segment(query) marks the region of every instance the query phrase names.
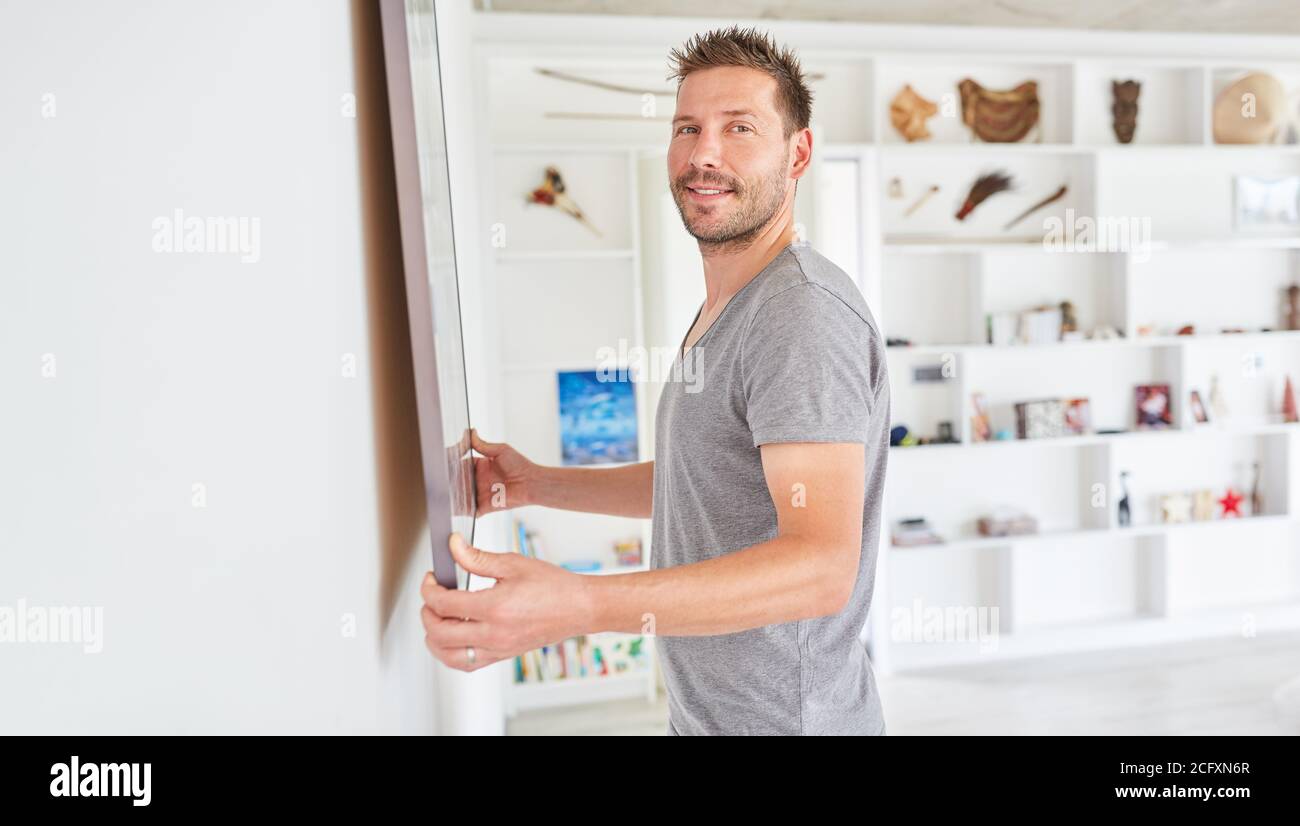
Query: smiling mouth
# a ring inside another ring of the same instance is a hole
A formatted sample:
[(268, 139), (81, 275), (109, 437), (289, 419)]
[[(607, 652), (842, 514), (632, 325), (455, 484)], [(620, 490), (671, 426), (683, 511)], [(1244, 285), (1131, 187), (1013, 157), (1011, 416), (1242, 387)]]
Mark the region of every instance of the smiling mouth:
[(686, 187), (696, 200), (705, 201), (717, 200), (725, 197), (733, 193), (733, 190), (723, 188), (701, 187)]

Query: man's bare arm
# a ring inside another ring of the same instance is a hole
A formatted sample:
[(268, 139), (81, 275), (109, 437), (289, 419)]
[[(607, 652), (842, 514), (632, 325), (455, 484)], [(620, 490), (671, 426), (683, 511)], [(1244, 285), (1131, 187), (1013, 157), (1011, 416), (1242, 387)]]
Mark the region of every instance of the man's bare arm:
[(576, 468), (537, 466), (536, 476), (531, 481), (533, 504), (560, 509), (648, 519), (651, 515), (654, 461), (648, 461), (614, 468)]
[(761, 449), (765, 477), (777, 512), (778, 536), (773, 540), (694, 564), (637, 573), (586, 578), (591, 615), (587, 623), (592, 631), (645, 632), (651, 620), (655, 635), (674, 636), (726, 634), (761, 626), (839, 613), (852, 595), (861, 554), (865, 464), (865, 447), (860, 444), (765, 444)]
[(475, 431), (471, 435), (473, 449), (482, 455), (474, 461), (479, 512), (483, 514), (525, 505), (532, 505), (576, 511), (647, 519), (651, 514), (654, 462), (650, 461), (612, 468), (581, 468), (549, 467), (536, 464), (505, 443), (486, 442)]

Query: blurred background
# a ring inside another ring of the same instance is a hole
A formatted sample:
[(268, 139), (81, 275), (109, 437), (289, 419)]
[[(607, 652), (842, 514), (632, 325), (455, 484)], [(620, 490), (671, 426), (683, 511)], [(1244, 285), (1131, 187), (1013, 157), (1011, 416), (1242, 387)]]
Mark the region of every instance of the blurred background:
[[(551, 465), (651, 459), (662, 352), (672, 353), (704, 295), (700, 259), (668, 192), (664, 158), (674, 99), (666, 55), (696, 32), (734, 23), (759, 26), (799, 52), (812, 81), (815, 165), (799, 188), (798, 233), (857, 280), (888, 339), (895, 434), (868, 642), (891, 734), (1293, 734), (1300, 731), (1300, 450), (1294, 385), (1300, 374), (1300, 24), (1286, 2), (1031, 3), (717, 2), (588, 2), (447, 2), (434, 3), (471, 418), (481, 433)], [(429, 557), (378, 9), (364, 0), (186, 1), (0, 6), (0, 670), (0, 733), (285, 733), (662, 734), (668, 714), (650, 637), (600, 635), (568, 641), (468, 675), (438, 667), (423, 647), (417, 587)], [(528, 508), (479, 520), (477, 545), (531, 554), (595, 576), (647, 567), (647, 523)], [(586, 377), (613, 365), (633, 374), (614, 397), (592, 398)], [(551, 168), (580, 215), (534, 202)]]

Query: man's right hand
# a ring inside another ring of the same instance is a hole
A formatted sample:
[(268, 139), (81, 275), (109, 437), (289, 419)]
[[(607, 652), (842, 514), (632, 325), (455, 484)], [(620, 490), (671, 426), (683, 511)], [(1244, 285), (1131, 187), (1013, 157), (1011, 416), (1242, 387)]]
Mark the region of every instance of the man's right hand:
[(482, 455), (474, 457), (474, 468), (477, 510), (480, 515), (531, 504), (530, 497), (532, 493), (530, 487), (535, 477), (538, 466), (507, 444), (487, 442), (481, 439), (476, 430), (471, 430), (471, 445), (474, 451)]

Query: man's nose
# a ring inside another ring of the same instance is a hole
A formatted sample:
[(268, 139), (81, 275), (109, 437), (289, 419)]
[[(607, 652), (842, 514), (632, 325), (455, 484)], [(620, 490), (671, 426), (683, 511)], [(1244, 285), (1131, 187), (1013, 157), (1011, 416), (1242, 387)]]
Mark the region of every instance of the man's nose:
[(694, 168), (715, 170), (721, 167), (721, 137), (709, 130), (701, 130), (695, 142), (690, 159), (691, 164)]

